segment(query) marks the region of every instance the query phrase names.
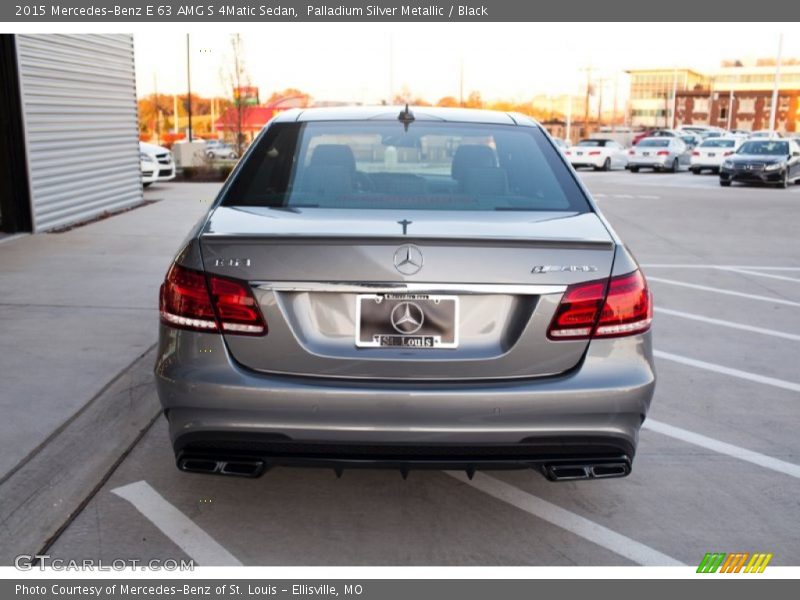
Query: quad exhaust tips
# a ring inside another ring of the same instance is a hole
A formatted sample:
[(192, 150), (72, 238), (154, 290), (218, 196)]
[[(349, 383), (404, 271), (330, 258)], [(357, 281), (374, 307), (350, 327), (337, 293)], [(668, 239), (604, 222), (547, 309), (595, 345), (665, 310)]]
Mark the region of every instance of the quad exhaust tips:
[(178, 468), (183, 471), (196, 473), (215, 474), (255, 478), (260, 476), (265, 471), (265, 462), (257, 460), (220, 460), (201, 458), (181, 458), (178, 462)]
[(620, 461), (618, 462), (613, 462), (582, 464), (548, 464), (543, 467), (543, 471), (546, 478), (552, 481), (562, 481), (598, 479), (624, 477), (628, 475), (631, 470), (629, 461)]

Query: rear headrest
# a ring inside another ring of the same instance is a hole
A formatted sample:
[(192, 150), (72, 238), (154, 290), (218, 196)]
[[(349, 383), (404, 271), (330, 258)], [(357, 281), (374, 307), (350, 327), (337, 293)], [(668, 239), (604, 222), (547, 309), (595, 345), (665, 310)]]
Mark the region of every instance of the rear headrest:
[(484, 145), (470, 144), (459, 146), (454, 155), (451, 168), (452, 177), (457, 180), (462, 180), (466, 172), (472, 169), (481, 168), (494, 168), (498, 166), (497, 159), (494, 151), (491, 147)]
[(352, 149), (348, 145), (340, 144), (320, 144), (313, 149), (309, 165), (311, 167), (329, 167), (333, 166), (345, 168), (349, 172), (356, 172), (356, 163)]

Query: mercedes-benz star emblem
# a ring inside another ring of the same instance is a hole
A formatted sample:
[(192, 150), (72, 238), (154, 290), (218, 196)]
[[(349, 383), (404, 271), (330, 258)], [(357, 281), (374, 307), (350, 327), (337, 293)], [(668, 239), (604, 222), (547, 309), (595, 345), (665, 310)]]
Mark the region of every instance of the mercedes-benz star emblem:
[(394, 254), (394, 264), (396, 269), (401, 273), (405, 275), (413, 275), (420, 271), (423, 265), (424, 261), (422, 253), (420, 249), (413, 245), (404, 245), (397, 249)]
[(413, 334), (420, 330), (424, 322), (424, 314), (421, 308), (416, 304), (412, 302), (401, 302), (395, 306), (391, 313), (391, 323), (395, 330), (402, 334)]

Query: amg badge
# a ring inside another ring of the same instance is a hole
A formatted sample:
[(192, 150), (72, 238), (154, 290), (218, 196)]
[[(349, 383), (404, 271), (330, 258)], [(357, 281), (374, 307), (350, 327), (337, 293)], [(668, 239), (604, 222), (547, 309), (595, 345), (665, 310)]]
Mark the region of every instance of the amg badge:
[(536, 274), (556, 272), (593, 272), (597, 271), (597, 267), (593, 265), (537, 265), (532, 268), (531, 273)]

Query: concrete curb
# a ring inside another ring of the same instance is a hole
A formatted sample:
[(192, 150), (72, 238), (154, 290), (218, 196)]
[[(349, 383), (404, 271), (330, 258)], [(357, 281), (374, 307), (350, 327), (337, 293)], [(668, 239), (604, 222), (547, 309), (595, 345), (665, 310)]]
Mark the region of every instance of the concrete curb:
[(119, 375), (21, 466), (11, 473), (0, 486), (0, 564), (11, 565), (17, 555), (39, 553), (48, 546), (82, 509), (160, 414), (152, 371), (156, 350), (154, 345)]

